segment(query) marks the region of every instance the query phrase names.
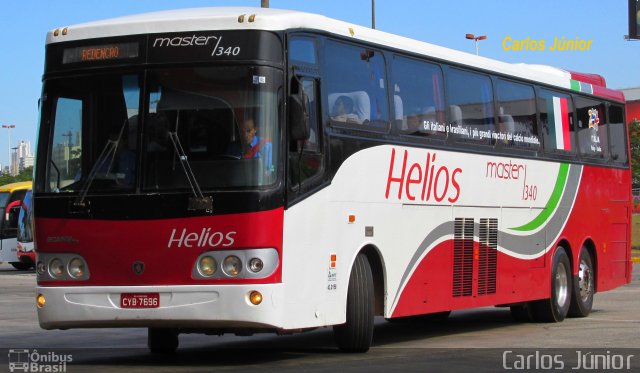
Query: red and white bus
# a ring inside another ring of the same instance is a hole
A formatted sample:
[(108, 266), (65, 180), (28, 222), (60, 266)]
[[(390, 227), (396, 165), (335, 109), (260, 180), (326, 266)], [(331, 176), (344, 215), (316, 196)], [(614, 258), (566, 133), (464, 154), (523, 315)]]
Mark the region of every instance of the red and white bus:
[(630, 240), (631, 180), (623, 94), (607, 88), (602, 77), (541, 66), (503, 63), (311, 14), (271, 9), (215, 8), (151, 13), (61, 28), (48, 33), (34, 193), (38, 284), (37, 306), (40, 325), (46, 329), (109, 327), (146, 327), (151, 351), (175, 351), (180, 333), (286, 333), (333, 325), (338, 346), (345, 351), (367, 351), (372, 342), (374, 317), (394, 318), (421, 315), (447, 316), (450, 311), (485, 306), (509, 306), (517, 320), (560, 322), (567, 316), (587, 316), (596, 294), (631, 282)]

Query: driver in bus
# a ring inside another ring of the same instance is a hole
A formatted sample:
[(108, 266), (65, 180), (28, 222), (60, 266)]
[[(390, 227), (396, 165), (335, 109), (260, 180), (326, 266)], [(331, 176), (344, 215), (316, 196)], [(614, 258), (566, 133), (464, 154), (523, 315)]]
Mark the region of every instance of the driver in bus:
[(243, 136), (244, 140), (243, 149), (243, 158), (264, 158), (268, 170), (270, 170), (272, 166), (272, 144), (270, 139), (261, 137), (257, 135), (258, 128), (253, 119), (249, 118), (244, 123), (244, 131)]

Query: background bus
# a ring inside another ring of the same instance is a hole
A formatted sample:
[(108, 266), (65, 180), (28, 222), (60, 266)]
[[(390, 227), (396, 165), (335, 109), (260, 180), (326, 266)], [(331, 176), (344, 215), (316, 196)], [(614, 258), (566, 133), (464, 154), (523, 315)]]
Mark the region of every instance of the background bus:
[(2, 207), (3, 215), (0, 224), (0, 262), (8, 262), (15, 268), (21, 270), (27, 270), (30, 266), (20, 261), (17, 254), (17, 239), (18, 215), (20, 210), (21, 202), (26, 192), (32, 185), (32, 181), (27, 181), (8, 184), (0, 187), (0, 206)]
[(180, 333), (286, 333), (333, 325), (338, 346), (345, 351), (366, 351), (372, 343), (374, 315), (389, 318), (430, 314), (445, 316), (453, 310), (485, 306), (509, 306), (517, 319), (553, 322), (590, 313), (594, 294), (625, 284), (631, 280), (629, 233), (631, 198), (628, 149), (622, 93), (605, 88), (603, 78), (546, 67), (506, 64), (310, 14), (271, 9), (214, 8), (157, 13), (109, 20), (52, 31), (48, 35), (34, 196), (40, 326), (48, 330), (87, 327), (147, 327), (151, 351), (175, 351)]
[(19, 261), (26, 264), (31, 268), (35, 267), (35, 255), (33, 237), (33, 228), (32, 189), (28, 189), (21, 203), (21, 207), (18, 217), (17, 242), (17, 253)]

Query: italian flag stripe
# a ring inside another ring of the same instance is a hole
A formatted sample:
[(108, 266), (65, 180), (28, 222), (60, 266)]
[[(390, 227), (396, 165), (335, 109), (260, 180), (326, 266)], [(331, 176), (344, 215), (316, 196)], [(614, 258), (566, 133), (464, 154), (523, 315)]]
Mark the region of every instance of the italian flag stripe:
[(571, 150), (571, 145), (569, 129), (568, 114), (568, 103), (566, 98), (553, 97), (552, 105), (553, 109), (549, 114), (553, 113), (549, 121), (554, 123), (554, 128), (556, 144), (556, 148), (562, 150)]

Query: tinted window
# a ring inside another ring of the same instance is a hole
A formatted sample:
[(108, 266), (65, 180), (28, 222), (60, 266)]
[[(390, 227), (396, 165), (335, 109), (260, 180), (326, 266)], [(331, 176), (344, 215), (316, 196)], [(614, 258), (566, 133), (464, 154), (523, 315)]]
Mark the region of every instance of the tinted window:
[(545, 150), (549, 152), (560, 153), (575, 152), (575, 141), (574, 134), (575, 130), (573, 120), (573, 104), (570, 96), (565, 94), (549, 90), (541, 89), (538, 98), (538, 109), (540, 113), (540, 122), (544, 143)]
[(392, 66), (394, 97), (395, 123), (402, 133), (413, 135), (425, 136), (446, 137), (443, 92), (443, 81), (441, 69), (438, 65), (403, 58), (395, 57)]
[(450, 69), (446, 77), (446, 83), (448, 102), (448, 121), (450, 125), (450, 135), (462, 140), (471, 140), (487, 144), (493, 143), (492, 135), (494, 130), (493, 96), (491, 80), (488, 76), (456, 69)]
[(360, 127), (362, 125), (372, 128), (388, 128), (389, 116), (386, 88), (386, 80), (383, 55), (379, 52), (360, 47), (351, 46), (328, 41), (326, 51), (326, 87), (328, 107), (328, 115), (334, 123), (346, 124)]
[(628, 161), (627, 154), (627, 131), (624, 119), (623, 107), (616, 105), (611, 105), (609, 108), (609, 122), (608, 126), (609, 128), (611, 160), (615, 163), (621, 165), (626, 165)]
[(608, 158), (608, 147), (607, 122), (605, 109), (605, 105), (603, 102), (576, 96), (575, 100), (577, 121), (577, 131), (580, 154), (589, 157), (604, 159)]
[(532, 86), (503, 80), (498, 80), (496, 86), (497, 90), (498, 112), (498, 123), (495, 137), (498, 143), (510, 146), (536, 149), (540, 147), (540, 142), (538, 136), (536, 121), (536, 108), (534, 90)]
[(316, 50), (314, 40), (310, 38), (301, 38), (297, 37), (291, 39), (289, 45), (289, 57), (290, 61), (294, 61), (312, 64), (316, 64)]
[(18, 234), (17, 238), (19, 242), (32, 242), (33, 240), (31, 224), (32, 220), (32, 193), (30, 189), (25, 195), (22, 204), (18, 218)]

